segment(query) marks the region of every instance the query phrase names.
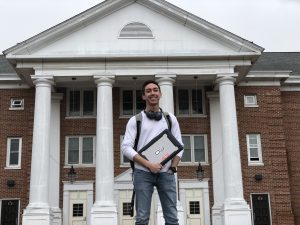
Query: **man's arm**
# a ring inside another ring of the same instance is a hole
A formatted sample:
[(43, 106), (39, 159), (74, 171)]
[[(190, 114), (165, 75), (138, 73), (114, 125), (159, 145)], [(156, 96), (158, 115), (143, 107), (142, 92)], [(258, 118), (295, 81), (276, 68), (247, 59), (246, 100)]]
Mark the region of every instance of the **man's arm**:
[(172, 160), (171, 167), (177, 167), (181, 159), (177, 154)]
[(133, 161), (134, 161), (147, 168), (153, 173), (157, 173), (161, 170), (162, 166), (161, 164), (157, 163), (152, 163), (149, 161), (145, 159), (141, 156), (138, 154), (137, 154), (133, 157)]

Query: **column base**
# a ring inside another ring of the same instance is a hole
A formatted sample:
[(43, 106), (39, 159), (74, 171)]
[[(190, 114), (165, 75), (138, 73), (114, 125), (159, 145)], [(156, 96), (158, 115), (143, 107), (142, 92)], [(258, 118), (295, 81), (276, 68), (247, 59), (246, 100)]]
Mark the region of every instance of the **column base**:
[(62, 225), (62, 210), (59, 208), (51, 208), (52, 214), (53, 214), (52, 225)]
[(212, 208), (212, 225), (222, 225), (222, 218), (221, 211), (222, 205), (219, 205), (215, 204)]
[(27, 206), (27, 207), (24, 211), (22, 219), (22, 225), (51, 225), (51, 222), (53, 218), (50, 208), (39, 208)]
[(231, 199), (229, 200), (225, 200), (224, 204), (221, 209), (221, 213), (222, 217), (223, 225), (252, 225), (251, 218), (251, 211), (249, 206), (245, 201), (244, 199)]
[[(165, 220), (164, 220), (162, 208), (160, 203), (159, 203), (157, 208), (156, 217), (156, 221), (157, 221), (156, 225), (165, 225)], [(181, 203), (178, 200), (177, 205), (177, 210), (178, 220), (179, 224), (185, 224), (184, 217), (184, 211)]]
[(101, 224), (110, 225), (116, 225), (118, 224), (117, 209), (116, 204), (115, 204), (112, 202), (96, 202), (93, 206), (91, 210), (91, 225), (97, 225)]

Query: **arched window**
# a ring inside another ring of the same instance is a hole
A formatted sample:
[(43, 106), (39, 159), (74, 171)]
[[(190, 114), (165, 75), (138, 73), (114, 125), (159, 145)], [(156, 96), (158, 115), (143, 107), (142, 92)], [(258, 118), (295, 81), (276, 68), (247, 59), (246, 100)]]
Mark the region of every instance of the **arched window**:
[(119, 38), (154, 38), (152, 32), (149, 27), (142, 23), (138, 22), (132, 22), (134, 23), (130, 23), (124, 26), (120, 33)]

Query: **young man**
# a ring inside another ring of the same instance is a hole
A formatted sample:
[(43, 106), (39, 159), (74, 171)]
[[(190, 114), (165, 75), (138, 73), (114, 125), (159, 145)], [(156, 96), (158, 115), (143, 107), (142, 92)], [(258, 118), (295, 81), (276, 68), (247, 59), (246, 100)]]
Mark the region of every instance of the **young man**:
[[(156, 186), (162, 207), (166, 225), (178, 225), (177, 210), (176, 206), (177, 202), (176, 185), (174, 173), (183, 153), (183, 150), (178, 154), (164, 166), (158, 163), (152, 163), (140, 156), (137, 152), (150, 141), (164, 130), (168, 128), (168, 124), (164, 115), (159, 106), (159, 101), (162, 95), (158, 83), (154, 81), (146, 81), (143, 85), (142, 90), (143, 94), (142, 98), (146, 103), (146, 107), (144, 111), (142, 111), (142, 120), (139, 139), (136, 151), (133, 149), (137, 131), (137, 125), (135, 115), (127, 122), (126, 131), (122, 145), (122, 152), (126, 157), (135, 162), (134, 181), (133, 183), (136, 195), (136, 225), (148, 225), (150, 213), (152, 193), (155, 185)], [(182, 144), (181, 134), (178, 122), (175, 116), (169, 113), (171, 122), (171, 131), (174, 137)]]

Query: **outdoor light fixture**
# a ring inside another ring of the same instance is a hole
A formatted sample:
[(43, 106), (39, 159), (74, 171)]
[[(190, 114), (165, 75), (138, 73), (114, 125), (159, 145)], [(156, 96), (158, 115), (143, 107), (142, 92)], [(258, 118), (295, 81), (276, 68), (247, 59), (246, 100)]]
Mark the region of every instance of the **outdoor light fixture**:
[(197, 179), (200, 181), (202, 181), (204, 177), (204, 171), (202, 167), (200, 161), (198, 167), (196, 171)]
[(73, 169), (73, 165), (72, 165), (69, 172), (68, 173), (68, 177), (71, 184), (73, 184), (75, 180), (76, 177), (77, 179), (77, 175), (74, 168)]
[(261, 181), (263, 178), (262, 174), (256, 174), (254, 177), (256, 181)]
[(7, 180), (7, 186), (11, 188), (14, 187), (16, 183), (15, 184), (15, 180)]

